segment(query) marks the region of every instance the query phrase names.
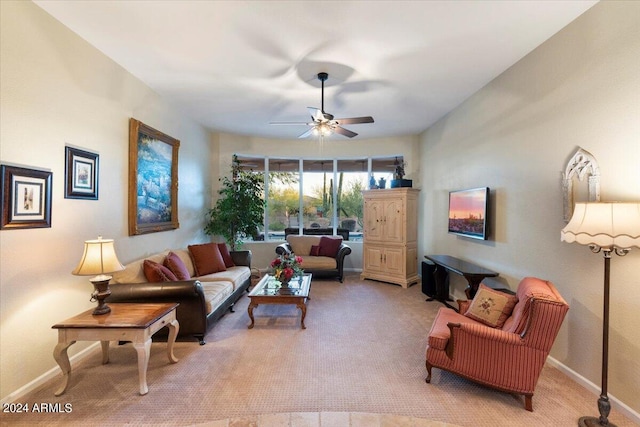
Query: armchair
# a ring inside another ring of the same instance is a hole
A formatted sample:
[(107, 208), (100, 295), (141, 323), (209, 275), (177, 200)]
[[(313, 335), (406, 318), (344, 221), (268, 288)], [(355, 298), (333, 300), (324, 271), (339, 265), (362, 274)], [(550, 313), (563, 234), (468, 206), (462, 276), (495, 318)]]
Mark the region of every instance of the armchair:
[(533, 411), (532, 399), (537, 381), (549, 352), (569, 307), (552, 283), (528, 276), (520, 282), (516, 294), (518, 301), (502, 328), (493, 328), (464, 315), (470, 305), (470, 301), (459, 301), (460, 313), (445, 307), (440, 308), (429, 333), (426, 354), (427, 383), (431, 382), (433, 367), (451, 372), (473, 381), (502, 391), (524, 395), (526, 410)]
[[(306, 273), (313, 273), (313, 277), (336, 277), (341, 282), (343, 282), (344, 272), (344, 258), (352, 252), (351, 248), (345, 243), (340, 236), (291, 235), (286, 237), (287, 242), (279, 245), (275, 250), (278, 255), (282, 255), (294, 253), (303, 258), (302, 267)], [(329, 242), (335, 242), (335, 247), (326, 253), (322, 251), (318, 252), (323, 239)]]

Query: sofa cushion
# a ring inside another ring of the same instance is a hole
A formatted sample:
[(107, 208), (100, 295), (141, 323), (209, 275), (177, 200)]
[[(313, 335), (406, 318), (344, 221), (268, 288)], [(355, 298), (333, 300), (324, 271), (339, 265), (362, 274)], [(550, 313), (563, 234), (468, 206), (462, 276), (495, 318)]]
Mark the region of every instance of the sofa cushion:
[(233, 285), (229, 282), (219, 281), (217, 282), (201, 282), (203, 290), (207, 314), (209, 314), (223, 303), (233, 292)]
[(148, 282), (159, 282), (176, 281), (177, 277), (166, 267), (156, 262), (147, 259), (143, 261), (143, 266), (144, 274)]
[(197, 277), (197, 279), (203, 283), (208, 282), (222, 281), (231, 282), (234, 290), (236, 289), (246, 281), (250, 279), (251, 275), (251, 271), (249, 267), (243, 266), (236, 266), (226, 269), (225, 271), (213, 273), (206, 275)]
[(180, 257), (175, 253), (171, 251), (166, 257), (163, 264), (166, 267), (176, 276), (177, 280), (188, 280), (192, 277), (186, 266)]
[(295, 235), (290, 235), (285, 238), (291, 247), (293, 253), (300, 256), (309, 256), (312, 245), (319, 245), (320, 239), (321, 236)]
[(505, 322), (512, 312), (518, 300), (516, 296), (504, 293), (490, 288), (481, 283), (477, 292), (464, 315), (491, 327), (498, 328), (502, 328)]
[(331, 257), (317, 256), (303, 256), (301, 266), (303, 270), (332, 270), (337, 268), (337, 260)]
[(208, 244), (189, 245), (188, 249), (192, 257), (196, 276), (201, 276), (226, 270), (225, 264), (217, 244), (215, 243), (206, 243)]
[(335, 258), (342, 243), (342, 236), (321, 236), (319, 247), (319, 255), (322, 256), (332, 257)]
[(227, 246), (226, 243), (218, 243), (218, 247), (223, 259), (226, 268), (232, 267), (236, 265), (235, 264), (230, 254)]

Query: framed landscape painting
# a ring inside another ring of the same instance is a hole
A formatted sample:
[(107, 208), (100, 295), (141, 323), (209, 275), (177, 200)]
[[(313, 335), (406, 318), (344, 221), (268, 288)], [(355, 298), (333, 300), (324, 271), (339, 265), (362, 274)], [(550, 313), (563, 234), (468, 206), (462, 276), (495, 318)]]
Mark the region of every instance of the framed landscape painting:
[(0, 224), (0, 229), (51, 228), (51, 222), (52, 172), (5, 165), (0, 165), (1, 194), (2, 216)]
[(178, 217), (178, 152), (180, 141), (152, 128), (133, 118), (130, 121), (129, 158), (129, 235), (137, 235), (179, 228)]
[(76, 199), (81, 199), (98, 200), (98, 166), (99, 158), (98, 154), (82, 150), (67, 146), (65, 149), (65, 198)]

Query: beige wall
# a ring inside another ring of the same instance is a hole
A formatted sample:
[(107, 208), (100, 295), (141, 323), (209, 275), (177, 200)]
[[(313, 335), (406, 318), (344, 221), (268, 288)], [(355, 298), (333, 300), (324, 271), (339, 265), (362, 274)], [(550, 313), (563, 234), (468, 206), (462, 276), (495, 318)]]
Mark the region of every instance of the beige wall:
[[(421, 173), (420, 252), (448, 254), (471, 260), (499, 272), (502, 280), (515, 290), (520, 279), (526, 276), (537, 276), (554, 282), (571, 307), (552, 352), (555, 359), (599, 386), (600, 381), (603, 291), (603, 258), (581, 245), (560, 243), (560, 230), (564, 227), (560, 175), (578, 146), (592, 153), (600, 164), (602, 201), (640, 201), (640, 2), (601, 2), (481, 90), (423, 134), (421, 148)], [(640, 310), (640, 249), (623, 258), (614, 256), (612, 263), (609, 393), (636, 411), (640, 411), (640, 333), (637, 327)], [(446, 233), (448, 190), (489, 185), (493, 199), (493, 232), (490, 240), (485, 242), (456, 237)], [(466, 284), (454, 277), (452, 291), (460, 297)]]
[[(4, 398), (51, 369), (57, 368), (51, 354), (58, 337), (51, 325), (95, 305), (88, 301), (92, 287), (87, 277), (77, 277), (70, 274), (82, 255), (83, 241), (100, 235), (115, 239), (120, 261), (126, 262), (161, 249), (185, 245), (189, 242), (207, 239), (202, 232), (204, 211), (210, 206), (210, 176), (217, 176), (216, 164), (209, 163), (209, 136), (205, 130), (179, 114), (147, 87), (30, 2), (1, 2), (1, 29), (0, 85), (1, 89), (0, 158), (1, 163), (49, 169), (53, 175), (52, 228), (1, 231), (0, 236), (0, 396)], [(179, 230), (128, 237), (127, 219), (128, 157), (128, 121), (131, 116), (180, 140), (179, 161)], [(99, 201), (64, 199), (65, 143), (100, 154)], [(69, 348), (71, 356), (87, 345), (79, 343)]]

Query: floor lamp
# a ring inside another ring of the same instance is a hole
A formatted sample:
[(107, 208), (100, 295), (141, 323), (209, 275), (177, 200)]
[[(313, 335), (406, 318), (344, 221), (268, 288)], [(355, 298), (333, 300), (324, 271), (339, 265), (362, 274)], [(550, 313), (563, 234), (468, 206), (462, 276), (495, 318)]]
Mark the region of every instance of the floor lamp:
[(609, 314), (610, 269), (611, 253), (621, 256), (626, 255), (632, 247), (640, 248), (640, 203), (619, 203), (576, 203), (573, 215), (567, 226), (561, 231), (561, 240), (570, 243), (574, 242), (589, 246), (592, 252), (597, 253), (602, 252), (604, 256), (604, 287), (603, 320), (602, 363), (602, 373), (601, 392), (598, 402), (600, 417), (587, 416), (579, 418), (579, 426), (583, 427), (602, 426), (615, 426), (607, 420), (611, 407), (607, 393), (608, 349)]

